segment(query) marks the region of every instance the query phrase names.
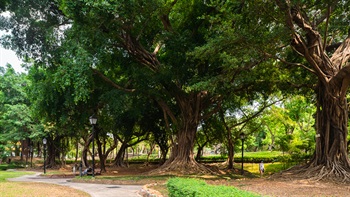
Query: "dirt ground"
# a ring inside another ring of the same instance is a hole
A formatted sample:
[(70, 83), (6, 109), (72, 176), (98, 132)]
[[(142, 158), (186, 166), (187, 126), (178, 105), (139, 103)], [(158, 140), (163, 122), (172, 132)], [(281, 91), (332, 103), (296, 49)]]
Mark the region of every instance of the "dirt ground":
[[(292, 180), (287, 177), (283, 177), (283, 179), (273, 179), (268, 176), (261, 178), (246, 178), (230, 180), (224, 180), (206, 181), (210, 184), (219, 185), (228, 185), (259, 194), (263, 196), (280, 197), (321, 197), (330, 196), (337, 197), (350, 196), (350, 185), (347, 184), (317, 181), (304, 180), (300, 179), (296, 180)], [(128, 184), (147, 185), (148, 188), (158, 191), (158, 197), (160, 197), (159, 193), (166, 197), (168, 196), (166, 190), (165, 181), (154, 180), (150, 179), (134, 181), (132, 180), (102, 180), (97, 178), (93, 183), (122, 184)], [(107, 168), (108, 173), (102, 173), (103, 176), (124, 176), (141, 175), (157, 167), (155, 166), (131, 165), (127, 168)], [(67, 169), (60, 169), (63, 175), (65, 176), (70, 174)], [(59, 175), (51, 175), (54, 177)]]
[[(232, 180), (228, 180), (206, 181), (210, 184), (219, 185), (228, 185), (232, 186), (259, 194), (263, 196), (280, 197), (326, 197), (324, 196), (341, 197), (350, 196), (350, 186), (342, 183), (335, 183), (318, 181), (304, 180), (291, 180), (287, 177), (283, 177), (283, 179), (273, 179), (268, 176), (261, 178), (247, 178)], [(119, 175), (133, 175), (146, 172), (150, 169), (152, 169), (155, 167), (144, 167), (136, 169), (132, 167), (117, 170)], [(157, 184), (151, 185), (150, 188), (157, 190), (165, 197), (167, 196), (165, 184), (156, 180)], [(149, 179), (145, 184), (152, 183)]]
[(289, 181), (271, 180), (268, 178), (256, 178), (252, 179), (246, 179), (231, 181), (229, 185), (231, 185), (241, 189), (254, 192), (260, 194), (264, 196), (279, 197), (323, 197), (328, 196), (337, 197), (350, 196), (350, 186), (348, 185), (331, 183), (323, 182), (316, 182), (305, 180), (291, 180)]

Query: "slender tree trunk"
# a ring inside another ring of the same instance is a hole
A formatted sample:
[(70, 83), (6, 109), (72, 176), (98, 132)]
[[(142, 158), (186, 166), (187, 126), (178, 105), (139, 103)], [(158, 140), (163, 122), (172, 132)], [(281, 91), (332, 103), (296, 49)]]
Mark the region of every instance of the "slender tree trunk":
[(148, 153), (147, 152), (147, 157), (146, 164), (144, 165), (148, 166), (149, 164), (149, 158), (153, 151), (155, 147), (155, 144), (153, 143), (151, 144), (150, 145), (150, 149)]
[(159, 146), (160, 150), (161, 150), (160, 163), (160, 164), (164, 164), (166, 161), (166, 159), (169, 149), (170, 148), (166, 147), (167, 148)]
[(88, 159), (87, 159), (89, 148), (89, 146), (92, 141), (92, 134), (89, 134), (89, 135), (84, 144), (84, 146), (82, 152), (82, 156), (81, 163), (82, 161), (82, 166), (85, 168), (89, 167)]
[(75, 146), (75, 164), (77, 162), (79, 155), (79, 142), (77, 139)]
[(196, 162), (197, 160), (198, 162), (203, 154), (204, 145), (202, 146), (197, 143), (197, 148), (198, 146), (197, 153), (195, 158)]
[(116, 166), (117, 167), (125, 167), (126, 165), (124, 161), (125, 154), (125, 150), (126, 150), (128, 146), (126, 141), (127, 140), (123, 141), (121, 146), (114, 160), (112, 165)]
[(117, 147), (118, 141), (115, 137), (113, 143), (114, 144), (111, 144), (109, 148), (106, 151), (106, 140), (104, 139), (100, 139), (99, 134), (99, 128), (97, 127), (95, 131), (96, 132), (95, 135), (96, 135), (95, 137), (97, 145), (100, 162), (100, 166), (101, 172), (106, 172), (106, 161), (108, 157), (109, 154)]
[(220, 112), (220, 118), (222, 122), (223, 123), (227, 133), (227, 140), (228, 150), (227, 167), (229, 169), (233, 169), (234, 167), (234, 145), (232, 137), (232, 133), (231, 129), (228, 125), (225, 120), (224, 113), (221, 109)]

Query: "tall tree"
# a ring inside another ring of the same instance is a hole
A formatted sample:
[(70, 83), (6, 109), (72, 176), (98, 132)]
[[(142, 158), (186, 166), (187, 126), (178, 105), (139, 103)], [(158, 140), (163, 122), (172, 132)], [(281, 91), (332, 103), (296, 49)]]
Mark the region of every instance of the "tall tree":
[[(316, 147), (314, 156), (308, 164), (300, 171), (303, 176), (315, 177), (316, 179), (341, 177), (344, 180), (349, 180), (350, 165), (347, 153), (346, 141), (348, 133), (347, 127), (348, 121), (348, 109), (346, 95), (350, 81), (350, 68), (348, 64), (350, 49), (350, 38), (348, 30), (349, 7), (350, 3), (347, 1), (336, 0), (326, 1), (303, 1), (277, 0), (273, 1), (250, 1), (245, 8), (251, 12), (260, 11), (260, 15), (250, 15), (257, 22), (254, 29), (248, 30), (250, 35), (255, 35), (257, 31), (261, 37), (257, 40), (251, 39), (253, 45), (259, 42), (262, 51), (267, 57), (276, 58), (276, 66), (282, 65), (290, 71), (290, 81), (304, 75), (304, 81), (308, 81), (315, 92), (316, 108)], [(301, 88), (304, 87), (297, 83), (290, 83), (285, 85)]]
[[(61, 2), (61, 7), (65, 14), (74, 22), (69, 31), (72, 40), (79, 44), (91, 56), (94, 63), (93, 72), (98, 76), (110, 83), (115, 88), (130, 92), (138, 92), (142, 97), (154, 100), (162, 109), (164, 121), (168, 131), (173, 130), (176, 137), (173, 140), (170, 157), (160, 170), (169, 172), (174, 171), (180, 171), (184, 173), (201, 172), (208, 172), (208, 170), (194, 160), (193, 149), (198, 125), (201, 120), (206, 119), (220, 108), (222, 100), (229, 90), (237, 94), (243, 91), (243, 95), (254, 90), (253, 84), (260, 83), (258, 73), (246, 77), (261, 63), (256, 60), (250, 62), (247, 56), (241, 57), (242, 52), (236, 55), (237, 59), (232, 58), (233, 54), (225, 55), (222, 49), (218, 50), (219, 54), (207, 59), (209, 53), (203, 49), (195, 50), (196, 47), (202, 46), (207, 42), (206, 38), (215, 35), (214, 31), (208, 31), (212, 24), (203, 15), (216, 14), (216, 9), (205, 2), (196, 0), (183, 2), (177, 1), (105, 1), (101, 2), (65, 0)], [(267, 90), (270, 86), (263, 86), (259, 89)], [(78, 55), (74, 50), (69, 55)], [(219, 58), (220, 54), (224, 54), (225, 58)], [(234, 73), (234, 77), (227, 77)], [(209, 49), (208, 44), (204, 48)], [(227, 68), (231, 72), (226, 72)]]
[(289, 30), (289, 35), (292, 40), (290, 46), (298, 53), (304, 57), (307, 62), (303, 67), (315, 75), (317, 79), (317, 84), (315, 88), (317, 104), (316, 123), (316, 150), (314, 156), (304, 169), (307, 174), (315, 177), (321, 179), (325, 177), (336, 178), (340, 176), (345, 180), (350, 180), (350, 163), (347, 152), (346, 141), (348, 133), (347, 127), (348, 123), (348, 109), (346, 95), (350, 82), (350, 66), (347, 64), (350, 56), (350, 35), (348, 31), (348, 23), (345, 19), (349, 18), (349, 2), (336, 0), (330, 1), (314, 1), (306, 2), (284, 1), (276, 0), (276, 4), (284, 19), (284, 24)]

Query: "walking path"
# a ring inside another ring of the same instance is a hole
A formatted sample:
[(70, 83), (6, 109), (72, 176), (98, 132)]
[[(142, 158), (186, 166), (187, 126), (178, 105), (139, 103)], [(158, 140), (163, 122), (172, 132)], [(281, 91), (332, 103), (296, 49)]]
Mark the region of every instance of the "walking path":
[(83, 183), (79, 183), (71, 182), (72, 178), (48, 178), (40, 176), (38, 172), (37, 174), (33, 175), (27, 175), (15, 178), (8, 179), (9, 181), (26, 182), (39, 182), (50, 183), (65, 186), (71, 187), (89, 193), (93, 197), (142, 197), (139, 193), (143, 187), (139, 185), (115, 185), (97, 184)]

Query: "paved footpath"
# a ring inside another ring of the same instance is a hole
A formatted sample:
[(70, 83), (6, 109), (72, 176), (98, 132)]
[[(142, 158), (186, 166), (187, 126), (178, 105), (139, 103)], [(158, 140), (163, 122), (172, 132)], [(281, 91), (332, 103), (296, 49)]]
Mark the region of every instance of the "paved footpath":
[(8, 179), (9, 181), (26, 182), (40, 182), (56, 184), (71, 187), (88, 193), (93, 197), (141, 197), (139, 193), (143, 187), (139, 185), (113, 185), (101, 184), (79, 183), (71, 182), (71, 178), (46, 178), (41, 176), (40, 177), (38, 172), (37, 174), (33, 175), (27, 175), (15, 178)]

